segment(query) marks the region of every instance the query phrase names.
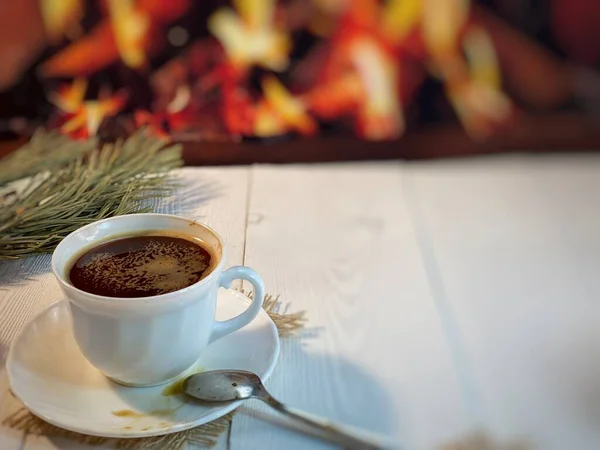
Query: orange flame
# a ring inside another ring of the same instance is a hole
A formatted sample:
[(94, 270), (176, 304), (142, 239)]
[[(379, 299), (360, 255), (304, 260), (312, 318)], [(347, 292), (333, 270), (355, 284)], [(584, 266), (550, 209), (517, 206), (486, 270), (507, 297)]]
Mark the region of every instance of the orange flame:
[(87, 87), (87, 80), (82, 78), (77, 78), (69, 85), (63, 85), (55, 92), (49, 94), (49, 100), (62, 111), (66, 113), (75, 113), (82, 105)]
[(330, 118), (346, 113), (355, 115), (359, 133), (370, 140), (398, 137), (404, 129), (400, 87), (417, 88), (413, 81), (403, 81), (403, 54), (410, 55), (424, 62), (426, 67), (444, 83), (447, 95), (464, 127), (473, 138), (487, 137), (497, 125), (507, 120), (513, 109), (510, 101), (501, 91), (500, 69), (492, 42), (486, 32), (470, 22), (470, 0), (389, 0), (382, 5), (376, 0), (355, 0), (347, 2), (335, 1), (329, 11), (340, 16), (338, 31), (332, 36), (330, 56), (324, 67), (320, 85), (305, 95), (311, 110), (321, 117)]
[(144, 110), (136, 110), (134, 113), (134, 120), (137, 128), (146, 128), (152, 132), (155, 137), (168, 141), (170, 140), (170, 137), (164, 126), (166, 119), (163, 115), (149, 112)]
[(80, 106), (67, 120), (60, 128), (61, 132), (77, 138), (82, 138), (95, 136), (102, 122), (105, 118), (113, 116), (122, 109), (125, 103), (125, 97), (122, 95), (115, 95), (109, 98), (83, 102)]
[[(288, 69), (291, 40), (289, 34), (279, 25), (286, 22), (286, 7), (277, 8), (275, 0), (233, 0), (233, 8), (220, 8), (209, 18), (208, 27), (220, 44), (213, 42), (220, 58), (212, 58), (208, 70), (194, 86), (195, 97), (199, 97), (197, 85), (206, 90), (221, 87), (224, 123), (231, 134), (262, 136), (280, 135), (291, 131), (309, 136), (317, 131), (316, 117), (324, 119), (352, 118), (360, 136), (372, 140), (399, 138), (404, 131), (404, 104), (407, 100), (406, 88), (415, 93), (427, 70), (444, 84), (447, 96), (467, 132), (475, 138), (486, 137), (513, 113), (513, 106), (501, 89), (501, 73), (492, 41), (484, 29), (474, 23), (470, 15), (471, 0), (314, 0), (322, 13), (328, 15), (335, 28), (327, 30), (327, 50), (318, 56), (329, 55), (321, 69), (319, 81), (304, 94), (291, 93), (275, 76), (264, 77), (261, 82), (262, 93), (258, 101), (243, 79), (256, 66), (273, 71)], [(155, 44), (154, 33), (187, 10), (190, 0), (172, 0), (175, 6), (161, 0), (105, 0), (105, 18), (86, 36), (44, 63), (41, 71), (46, 75), (67, 75), (91, 73), (120, 59), (128, 66), (137, 69), (146, 66)], [(95, 101), (84, 101), (86, 79), (76, 79), (70, 86), (61, 86), (49, 99), (67, 116), (61, 131), (76, 136), (92, 136), (105, 118), (115, 114), (124, 107), (124, 98), (118, 95)], [(158, 135), (168, 138), (167, 131), (189, 126), (199, 106), (191, 101), (191, 89), (186, 85), (180, 87), (170, 103), (157, 112), (135, 111), (135, 124), (149, 126)], [(65, 29), (68, 18), (73, 21), (81, 0), (68, 0), (61, 6), (58, 1), (42, 0), (52, 20), (46, 24), (49, 34)], [(412, 66), (418, 66), (419, 74), (411, 73)]]
[(375, 40), (366, 38), (354, 41), (351, 50), (351, 56), (357, 72), (361, 79), (365, 95), (359, 105), (358, 118), (359, 133), (365, 138), (375, 140), (398, 138), (404, 130), (404, 118), (397, 88), (397, 81), (400, 75), (397, 62), (381, 48)]
[[(270, 115), (276, 118), (272, 121), (279, 123), (279, 130), (271, 130), (271, 135), (280, 134), (289, 130), (295, 130), (302, 134), (307, 135), (315, 133), (317, 128), (316, 122), (310, 116), (306, 111), (306, 107), (302, 100), (295, 97), (274, 77), (266, 77), (262, 82), (262, 87), (264, 95), (264, 106), (259, 105), (259, 110), (256, 128), (260, 130), (261, 124), (270, 120), (266, 117)], [(264, 132), (264, 125), (260, 135), (270, 135)]]
[(261, 82), (263, 97), (255, 103), (245, 90), (238, 87), (232, 87), (224, 90), (224, 104), (223, 112), (226, 125), (230, 133), (234, 133), (243, 136), (250, 136), (267, 137), (278, 136), (293, 131), (297, 132), (303, 135), (311, 135), (317, 131), (317, 123), (309, 114), (303, 99), (292, 94), (274, 76), (266, 76)]
[[(370, 0), (358, 0), (351, 3), (341, 22), (337, 35), (333, 36), (329, 58), (324, 66), (321, 84), (306, 94), (307, 101), (311, 110), (320, 117), (331, 118), (347, 115), (354, 116), (359, 135), (368, 139), (379, 140), (399, 137), (404, 130), (403, 108), (399, 90), (400, 71), (401, 63), (398, 57), (393, 51), (393, 47), (415, 27), (415, 7), (400, 7), (388, 4), (387, 9), (380, 9), (378, 2)], [(393, 35), (385, 35), (391, 28), (395, 30)], [(397, 40), (393, 44), (391, 37)]]
[(421, 0), (390, 0), (383, 7), (381, 14), (381, 32), (390, 42), (397, 43), (403, 42), (418, 26), (422, 8)]
[(140, 68), (146, 64), (146, 49), (150, 24), (150, 18), (148, 14), (137, 9), (136, 8), (133, 0), (108, 0), (108, 8), (116, 45), (120, 56), (123, 62), (128, 66), (134, 68)]
[[(190, 5), (190, 0), (138, 0), (133, 8), (130, 1), (113, 0), (113, 9), (108, 9), (109, 14), (113, 12), (110, 17), (104, 19), (86, 35), (51, 57), (40, 66), (41, 75), (48, 77), (62, 77), (85, 76), (90, 75), (106, 67), (121, 58), (127, 63), (137, 68), (136, 64), (143, 64), (146, 59), (146, 53), (140, 57), (140, 52), (147, 52), (151, 33), (147, 29), (154, 25), (159, 28), (181, 16), (187, 11)], [(127, 24), (128, 19), (132, 21), (132, 25)]]
[(189, 109), (191, 97), (191, 91), (189, 85), (180, 85), (177, 89), (174, 97), (166, 107), (166, 111), (154, 112), (150, 112), (143, 110), (136, 110), (134, 113), (134, 120), (137, 127), (146, 127), (156, 136), (167, 141), (171, 140), (168, 131), (184, 129), (189, 123), (191, 118)]

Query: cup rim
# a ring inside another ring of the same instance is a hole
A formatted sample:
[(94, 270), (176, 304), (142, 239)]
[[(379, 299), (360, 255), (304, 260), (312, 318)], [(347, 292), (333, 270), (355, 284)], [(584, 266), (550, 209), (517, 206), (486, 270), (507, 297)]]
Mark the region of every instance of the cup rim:
[[(210, 283), (217, 275), (221, 270), (224, 264), (226, 253), (224, 243), (220, 235), (212, 228), (204, 223), (200, 222), (196, 220), (172, 214), (152, 213), (131, 213), (98, 220), (83, 226), (71, 232), (61, 240), (52, 253), (51, 264), (51, 269), (55, 277), (63, 289), (73, 291), (79, 295), (91, 300), (106, 303), (111, 303), (118, 302), (119, 304), (130, 303), (148, 302), (157, 300), (162, 301), (175, 297)], [(115, 221), (129, 216), (146, 217), (162, 217), (185, 221), (189, 223), (194, 223), (204, 228), (215, 236), (221, 248), (221, 254), (219, 262), (212, 270), (209, 275), (194, 283), (184, 288), (167, 293), (152, 296), (136, 297), (117, 297), (105, 296), (91, 293), (78, 288), (66, 280), (57, 267), (57, 254), (60, 250), (60, 247), (66, 239), (85, 230), (109, 221)]]

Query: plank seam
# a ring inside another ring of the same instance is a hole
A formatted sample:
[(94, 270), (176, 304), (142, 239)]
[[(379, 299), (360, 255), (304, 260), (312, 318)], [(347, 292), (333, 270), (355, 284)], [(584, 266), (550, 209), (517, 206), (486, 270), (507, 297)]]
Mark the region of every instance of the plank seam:
[(427, 227), (424, 215), (418, 204), (416, 191), (413, 183), (412, 174), (405, 172), (401, 177), (402, 194), (404, 198), (417, 245), (421, 258), (434, 306), (437, 311), (443, 332), (446, 338), (452, 358), (452, 363), (458, 378), (461, 392), (471, 419), (476, 427), (483, 426), (486, 422), (484, 412), (485, 408), (482, 396), (477, 386), (469, 356), (454, 313), (449, 300), (430, 232)]
[(253, 185), (254, 171), (254, 166), (251, 166), (248, 171), (247, 184), (246, 202), (245, 209), (245, 216), (244, 237), (242, 257), (242, 264), (246, 264), (246, 256), (247, 238), (249, 219), (250, 209), (250, 205)]
[[(246, 257), (247, 237), (249, 220), (250, 206), (253, 182), (254, 166), (250, 166), (247, 171), (248, 174), (247, 179), (245, 214), (245, 221), (244, 225), (242, 259), (242, 265), (246, 265)], [(227, 433), (226, 446), (227, 450), (231, 450), (232, 448), (231, 437), (232, 439), (232, 431), (234, 426), (234, 422), (236, 422), (237, 415), (233, 414), (231, 422)], [(243, 282), (241, 282), (239, 286), (243, 289)]]

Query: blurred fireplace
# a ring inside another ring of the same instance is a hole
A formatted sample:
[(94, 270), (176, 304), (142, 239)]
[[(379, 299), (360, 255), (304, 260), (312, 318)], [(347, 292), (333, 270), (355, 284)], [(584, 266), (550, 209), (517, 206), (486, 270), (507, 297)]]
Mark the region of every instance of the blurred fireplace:
[(490, 0), (467, 2), (459, 0), (327, 0), (249, 1), (69, 0), (6, 0), (0, 7), (0, 119), (0, 131), (4, 139), (26, 138), (38, 125), (57, 129), (77, 139), (97, 134), (106, 141), (123, 136), (142, 126), (166, 139), (183, 142), (188, 162), (213, 164), (391, 158), (431, 158), (511, 150), (591, 150), (600, 148), (596, 117), (600, 104), (600, 74), (596, 71), (600, 57), (600, 3), (593, 0), (554, 0), (542, 1)]

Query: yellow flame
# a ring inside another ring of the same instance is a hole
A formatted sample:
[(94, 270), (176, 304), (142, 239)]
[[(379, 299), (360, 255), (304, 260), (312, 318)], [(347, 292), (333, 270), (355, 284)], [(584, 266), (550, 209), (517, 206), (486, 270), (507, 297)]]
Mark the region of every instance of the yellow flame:
[(314, 120), (307, 114), (305, 105), (302, 101), (292, 95), (276, 77), (268, 76), (262, 82), (262, 87), (265, 99), (280, 116), (287, 125), (302, 132), (310, 133), (316, 126)]
[(236, 0), (236, 5), (240, 11), (240, 16), (230, 8), (223, 8), (217, 11), (209, 18), (208, 27), (211, 32), (220, 42), (232, 63), (237, 66), (245, 68), (253, 65), (257, 65), (277, 71), (285, 70), (289, 63), (288, 54), (291, 47), (291, 42), (287, 34), (275, 28), (273, 24), (274, 2), (265, 0), (258, 1), (246, 0)]
[(49, 101), (59, 108), (61, 111), (69, 113), (74, 113), (82, 104), (87, 87), (87, 80), (82, 78), (76, 78), (70, 86), (61, 87), (57, 92), (53, 92), (49, 94)]
[(171, 101), (167, 106), (166, 109), (168, 113), (176, 113), (180, 112), (188, 106), (190, 102), (191, 98), (191, 91), (189, 85), (181, 85), (177, 87), (174, 98)]
[(256, 117), (253, 126), (254, 134), (259, 137), (270, 137), (282, 134), (285, 130), (281, 119), (273, 110), (271, 106), (266, 103), (258, 103), (256, 110)]
[(381, 27), (384, 34), (386, 36), (394, 42), (400, 41), (404, 38), (418, 25), (421, 16), (422, 0), (389, 0), (384, 6), (382, 12)]
[(270, 26), (273, 20), (274, 13), (276, 4), (276, 0), (234, 0), (233, 5), (241, 17), (249, 28), (266, 28)]
[(148, 36), (150, 21), (148, 15), (136, 9), (135, 4), (133, 0), (108, 0), (108, 7), (115, 40), (120, 56), (124, 63), (128, 66), (134, 68), (141, 68), (146, 62), (146, 54), (145, 47)]
[(121, 101), (117, 98), (111, 98), (109, 99), (89, 101), (84, 102), (72, 118), (62, 125), (61, 130), (64, 133), (72, 133), (85, 127), (89, 137), (96, 134), (104, 118), (113, 115), (119, 111), (122, 105)]
[[(366, 123), (366, 128), (367, 137), (371, 139), (383, 139), (400, 135), (404, 129), (404, 119), (397, 89), (397, 81), (400, 75), (396, 64), (380, 47), (377, 42), (370, 38), (363, 38), (354, 42), (352, 46), (352, 60), (361, 78), (366, 96), (365, 101), (362, 106), (362, 116)], [(378, 122), (388, 124), (384, 127), (379, 127)], [(388, 132), (393, 132), (394, 136), (387, 135)]]
[(459, 40), (459, 35), (462, 28), (465, 24), (467, 20), (470, 8), (470, 0), (421, 0), (422, 4), (422, 31), (426, 44), (433, 56), (436, 59), (454, 51)]
[(472, 26), (466, 34), (463, 41), (463, 45), (471, 73), (473, 79), (495, 89), (501, 89), (501, 71), (492, 40), (483, 28), (476, 26)]
[(40, 0), (40, 11), (44, 25), (49, 38), (53, 41), (57, 41), (68, 33), (70, 26), (79, 21), (83, 15), (84, 10), (83, 5), (81, 0)]

